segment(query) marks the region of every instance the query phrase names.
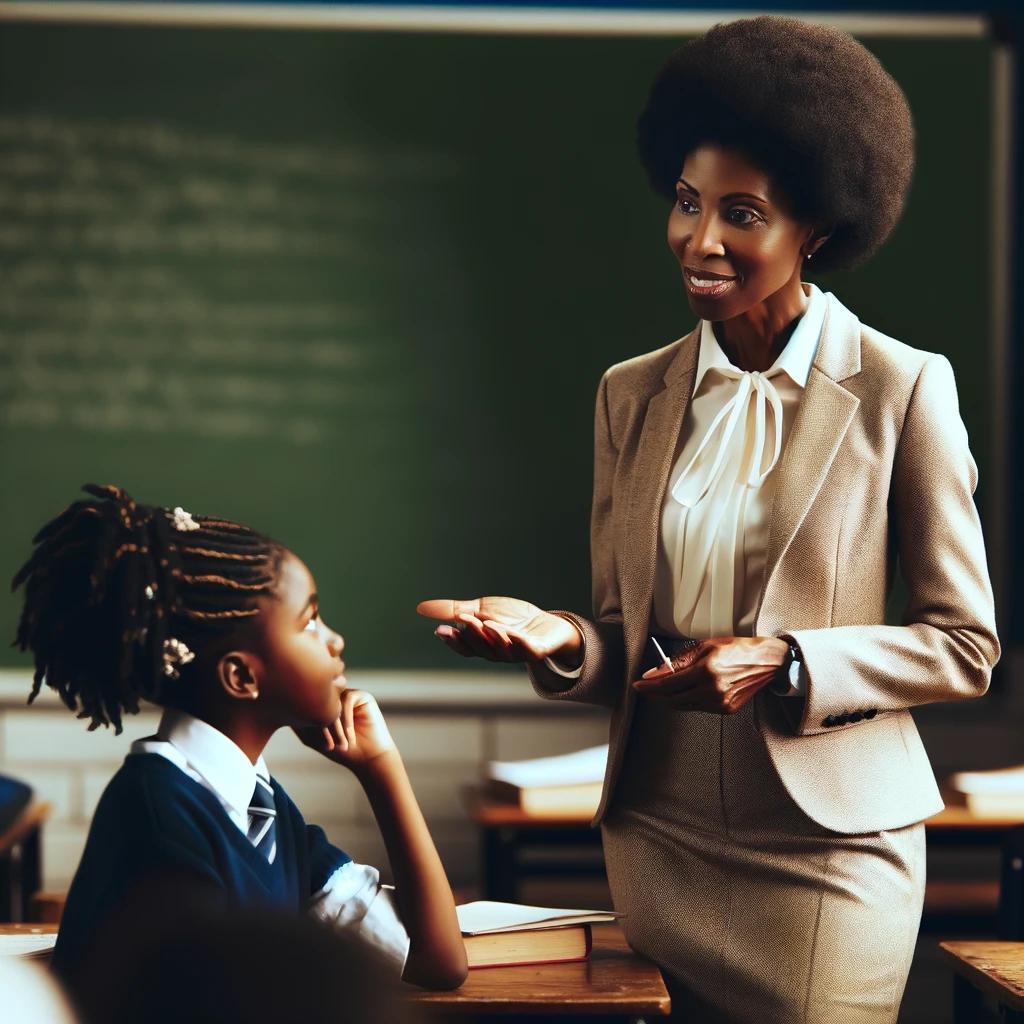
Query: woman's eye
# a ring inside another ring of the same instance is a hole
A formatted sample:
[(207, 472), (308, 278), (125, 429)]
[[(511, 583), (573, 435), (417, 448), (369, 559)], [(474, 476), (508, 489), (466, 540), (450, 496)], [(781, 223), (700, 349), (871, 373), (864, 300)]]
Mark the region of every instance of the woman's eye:
[(761, 219), (759, 216), (749, 209), (738, 207), (730, 210), (728, 214), (728, 219), (733, 223), (746, 226), (755, 223)]
[(677, 199), (677, 207), (681, 213), (688, 214), (697, 213), (697, 208), (693, 201), (685, 196), (682, 196)]
[(314, 617), (307, 622), (304, 627), (304, 631), (315, 633), (318, 631), (318, 621), (316, 617)]

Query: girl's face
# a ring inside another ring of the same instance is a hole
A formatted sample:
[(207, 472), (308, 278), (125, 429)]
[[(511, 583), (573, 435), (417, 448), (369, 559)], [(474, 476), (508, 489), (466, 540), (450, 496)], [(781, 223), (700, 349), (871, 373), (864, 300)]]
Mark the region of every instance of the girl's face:
[(264, 602), (260, 618), (262, 633), (258, 648), (262, 671), (259, 686), (260, 711), (273, 713), (282, 725), (331, 725), (340, 715), (342, 692), (345, 688), (344, 663), (340, 658), (344, 647), (343, 638), (327, 626), (320, 617), (315, 581), (306, 565), (291, 552), (286, 552), (281, 564), (276, 597)]
[(714, 144), (703, 144), (686, 157), (677, 186), (677, 198), (668, 222), (668, 242), (681, 267), (690, 307), (702, 319), (718, 322), (743, 314), (789, 287), (799, 288), (801, 268), (815, 230), (791, 215), (766, 174), (736, 151)]

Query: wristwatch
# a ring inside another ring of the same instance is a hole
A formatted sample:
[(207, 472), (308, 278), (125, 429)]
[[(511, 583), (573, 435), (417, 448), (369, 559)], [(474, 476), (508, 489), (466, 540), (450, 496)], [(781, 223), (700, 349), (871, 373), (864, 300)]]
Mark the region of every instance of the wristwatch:
[(791, 668), (794, 663), (802, 663), (803, 659), (801, 650), (792, 637), (783, 635), (778, 637), (787, 643), (788, 649), (783, 662), (777, 672), (775, 680), (770, 684), (769, 689), (776, 694), (783, 695), (788, 694), (794, 689), (791, 680)]

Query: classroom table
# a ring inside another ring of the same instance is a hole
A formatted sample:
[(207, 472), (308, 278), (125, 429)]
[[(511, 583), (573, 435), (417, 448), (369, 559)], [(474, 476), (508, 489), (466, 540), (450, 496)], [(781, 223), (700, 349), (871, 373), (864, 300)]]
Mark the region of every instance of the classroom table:
[(944, 845), (1000, 845), (1009, 831), (1024, 824), (1024, 815), (978, 816), (963, 807), (949, 805), (925, 822), (930, 843)]
[[(504, 902), (519, 902), (519, 883), (523, 878), (535, 876), (588, 875), (603, 877), (605, 873), (600, 830), (589, 827), (593, 814), (533, 815), (512, 804), (492, 799), (475, 787), (464, 792), (469, 817), (477, 825), (481, 846), (482, 898)], [(568, 850), (582, 855), (568, 859), (565, 855)]]
[[(600, 830), (591, 828), (592, 813), (549, 815), (540, 816), (525, 812), (515, 805), (490, 798), (479, 789), (472, 788), (464, 792), (469, 816), (478, 828), (481, 846), (483, 898), (518, 903), (519, 882), (526, 877), (583, 874), (604, 875)], [(1011, 832), (1024, 824), (1024, 816), (978, 817), (962, 807), (949, 806), (925, 821), (928, 844), (933, 847), (997, 846), (1003, 851), (1003, 879), (1021, 870), (1021, 865), (1014, 866), (1008, 840)], [(588, 851), (586, 859), (566, 860), (566, 850)]]
[(955, 1024), (980, 1024), (987, 1021), (1000, 1024), (1024, 1024), (1024, 942), (984, 941), (947, 941), (939, 944), (947, 965), (954, 971), (953, 1018)]
[(0, 922), (20, 922), (26, 920), (30, 899), (41, 886), (41, 834), (44, 823), (50, 816), (53, 807), (48, 803), (36, 800), (30, 803), (0, 837)]
[(589, 960), (569, 963), (474, 969), (461, 987), (451, 992), (415, 991), (408, 996), (417, 1020), (435, 1022), (456, 1018), (464, 1024), (468, 1018), (486, 1020), (526, 1016), (538, 1024), (540, 1020), (571, 1016), (591, 1018), (607, 1024), (668, 1016), (671, 1001), (659, 970), (654, 964), (630, 950), (618, 923), (593, 925), (593, 948)]

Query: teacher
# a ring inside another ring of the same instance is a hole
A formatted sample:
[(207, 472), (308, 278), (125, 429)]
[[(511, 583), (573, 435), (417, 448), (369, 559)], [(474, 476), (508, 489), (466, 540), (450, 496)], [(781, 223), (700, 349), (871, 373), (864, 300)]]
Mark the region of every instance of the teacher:
[[(655, 189), (672, 202), (667, 233), (698, 326), (681, 340), (608, 369), (597, 393), (592, 524), (593, 619), (504, 597), (423, 602), (420, 613), (445, 620), (436, 635), (461, 655), (527, 662), (534, 686), (543, 697), (605, 705), (611, 710), (609, 762), (599, 812), (609, 881), (629, 942), (664, 968), (681, 1021), (837, 1024), (895, 1022), (914, 950), (925, 884), (924, 819), (943, 807), (910, 707), (982, 695), (999, 654), (982, 533), (972, 496), (977, 478), (947, 358), (909, 347), (863, 324), (836, 297), (802, 281), (805, 271), (854, 267), (876, 251), (900, 217), (913, 166), (913, 129), (903, 93), (874, 57), (846, 33), (788, 18), (760, 17), (718, 26), (675, 52), (657, 77), (639, 122), (639, 151)], [(909, 593), (901, 625), (885, 625), (885, 608), (897, 563)], [(672, 658), (667, 668), (648, 639), (653, 633)]]

